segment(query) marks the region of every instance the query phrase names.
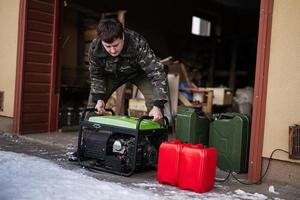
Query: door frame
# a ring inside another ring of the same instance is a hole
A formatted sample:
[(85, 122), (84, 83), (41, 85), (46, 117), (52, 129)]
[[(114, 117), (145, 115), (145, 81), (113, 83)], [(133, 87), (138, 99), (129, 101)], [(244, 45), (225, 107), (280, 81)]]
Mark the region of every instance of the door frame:
[(21, 123), (20, 125), (22, 114), (22, 100), (21, 102), (23, 87), (23, 78), (24, 74), (23, 70), (24, 64), (24, 54), (26, 25), (27, 19), (27, 0), (22, 0), (24, 1), (20, 1), (19, 10), (18, 31), (17, 49), (17, 53), (16, 60), (17, 58), (16, 67), (16, 74), (15, 91), (14, 110), (13, 121), (13, 125), (12, 132), (15, 134), (20, 134), (20, 129)]
[(268, 79), (269, 63), (270, 53), (271, 35), (271, 31), (273, 8), (274, 0), (261, 0), (260, 9), (259, 30), (258, 34), (257, 53), (255, 79), (254, 92), (253, 103), (252, 122), (251, 131), (250, 148), (249, 155), (248, 178), (249, 180), (255, 182), (260, 180), (262, 172), (262, 157), (263, 145), (264, 133), (265, 121), (266, 107), (267, 91)]
[(51, 71), (50, 90), (50, 96), (49, 113), (49, 117), (48, 115), (49, 122), (48, 131), (50, 132), (57, 131), (58, 125), (59, 102), (60, 94), (60, 80), (60, 73), (61, 67), (58, 60), (59, 46), (59, 31), (60, 13), (61, 9), (62, 1), (58, 0), (54, 0), (54, 17), (53, 36), (52, 41), (53, 45), (52, 50)]

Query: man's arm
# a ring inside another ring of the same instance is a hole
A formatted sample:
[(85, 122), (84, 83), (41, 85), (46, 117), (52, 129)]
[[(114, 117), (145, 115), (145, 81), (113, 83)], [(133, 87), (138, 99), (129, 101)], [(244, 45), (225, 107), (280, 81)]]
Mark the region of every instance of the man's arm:
[(97, 40), (94, 40), (91, 45), (90, 49), (89, 50), (89, 62), (90, 66), (89, 67), (91, 84), (90, 88), (90, 92), (92, 96), (92, 101), (96, 104), (95, 108), (98, 110), (97, 114), (102, 114), (105, 110), (105, 104), (104, 100), (106, 89), (104, 73), (104, 70), (102, 66), (97, 62), (95, 57), (93, 55), (93, 50), (96, 48), (97, 44)]
[(142, 38), (140, 39), (138, 50), (139, 50), (138, 59), (137, 59), (139, 64), (149, 78), (151, 78), (154, 89), (153, 93), (154, 99), (153, 107), (149, 114), (149, 116), (153, 116), (154, 117), (153, 121), (158, 121), (163, 117), (162, 115), (162, 111), (164, 107), (164, 105), (167, 101), (168, 91), (167, 81), (167, 77), (164, 69), (164, 65), (159, 62), (153, 51), (149, 46), (147, 42)]

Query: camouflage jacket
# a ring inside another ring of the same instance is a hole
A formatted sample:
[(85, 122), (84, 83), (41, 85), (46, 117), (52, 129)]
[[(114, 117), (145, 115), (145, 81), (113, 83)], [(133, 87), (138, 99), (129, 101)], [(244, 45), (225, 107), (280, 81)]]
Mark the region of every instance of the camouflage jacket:
[(104, 100), (106, 89), (106, 78), (114, 78), (124, 83), (130, 80), (131, 77), (136, 77), (137, 74), (144, 73), (152, 80), (152, 84), (154, 87), (154, 106), (156, 101), (166, 101), (168, 91), (166, 74), (163, 66), (156, 57), (154, 53), (144, 38), (136, 32), (125, 28), (124, 33), (125, 37), (124, 46), (121, 53), (117, 57), (113, 57), (108, 54), (102, 45), (101, 41), (98, 37), (94, 39), (90, 46), (89, 53), (91, 88), (92, 101), (96, 102), (98, 100)]

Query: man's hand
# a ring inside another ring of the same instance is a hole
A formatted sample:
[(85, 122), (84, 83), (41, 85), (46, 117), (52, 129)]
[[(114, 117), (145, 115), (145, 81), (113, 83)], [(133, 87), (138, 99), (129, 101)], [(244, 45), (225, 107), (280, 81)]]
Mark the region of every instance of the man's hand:
[(149, 116), (153, 116), (153, 120), (151, 121), (155, 121), (157, 122), (163, 118), (162, 112), (161, 112), (160, 108), (159, 108), (155, 106), (154, 105), (152, 109), (149, 113)]
[(105, 102), (102, 100), (98, 100), (96, 105), (95, 108), (96, 110), (97, 108), (96, 114), (97, 114), (101, 115), (105, 113)]

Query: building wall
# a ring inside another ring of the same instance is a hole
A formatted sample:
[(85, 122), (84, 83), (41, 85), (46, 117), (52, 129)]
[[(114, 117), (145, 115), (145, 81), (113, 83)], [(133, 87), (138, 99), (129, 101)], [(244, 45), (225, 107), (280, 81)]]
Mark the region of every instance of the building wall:
[[(270, 157), (271, 152), (275, 149), (280, 148), (288, 151), (288, 126), (296, 124), (300, 124), (300, 56), (300, 28), (299, 24), (300, 20), (300, 0), (274, 0), (273, 16), (272, 21), (271, 43), (268, 84), (267, 93), (265, 129), (263, 148), (263, 157)], [(300, 163), (299, 161), (292, 160), (288, 159), (288, 155), (278, 151), (274, 156), (276, 159), (296, 162)]]
[(13, 111), (15, 88), (16, 67), (17, 45), (18, 28), (19, 6), (20, 0), (0, 0), (0, 42), (1, 46), (0, 51), (0, 70), (1, 68), (0, 77), (0, 91), (4, 91), (4, 103), (3, 108), (5, 109), (1, 112), (0, 110), (0, 116), (4, 116), (11, 117), (13, 116)]

